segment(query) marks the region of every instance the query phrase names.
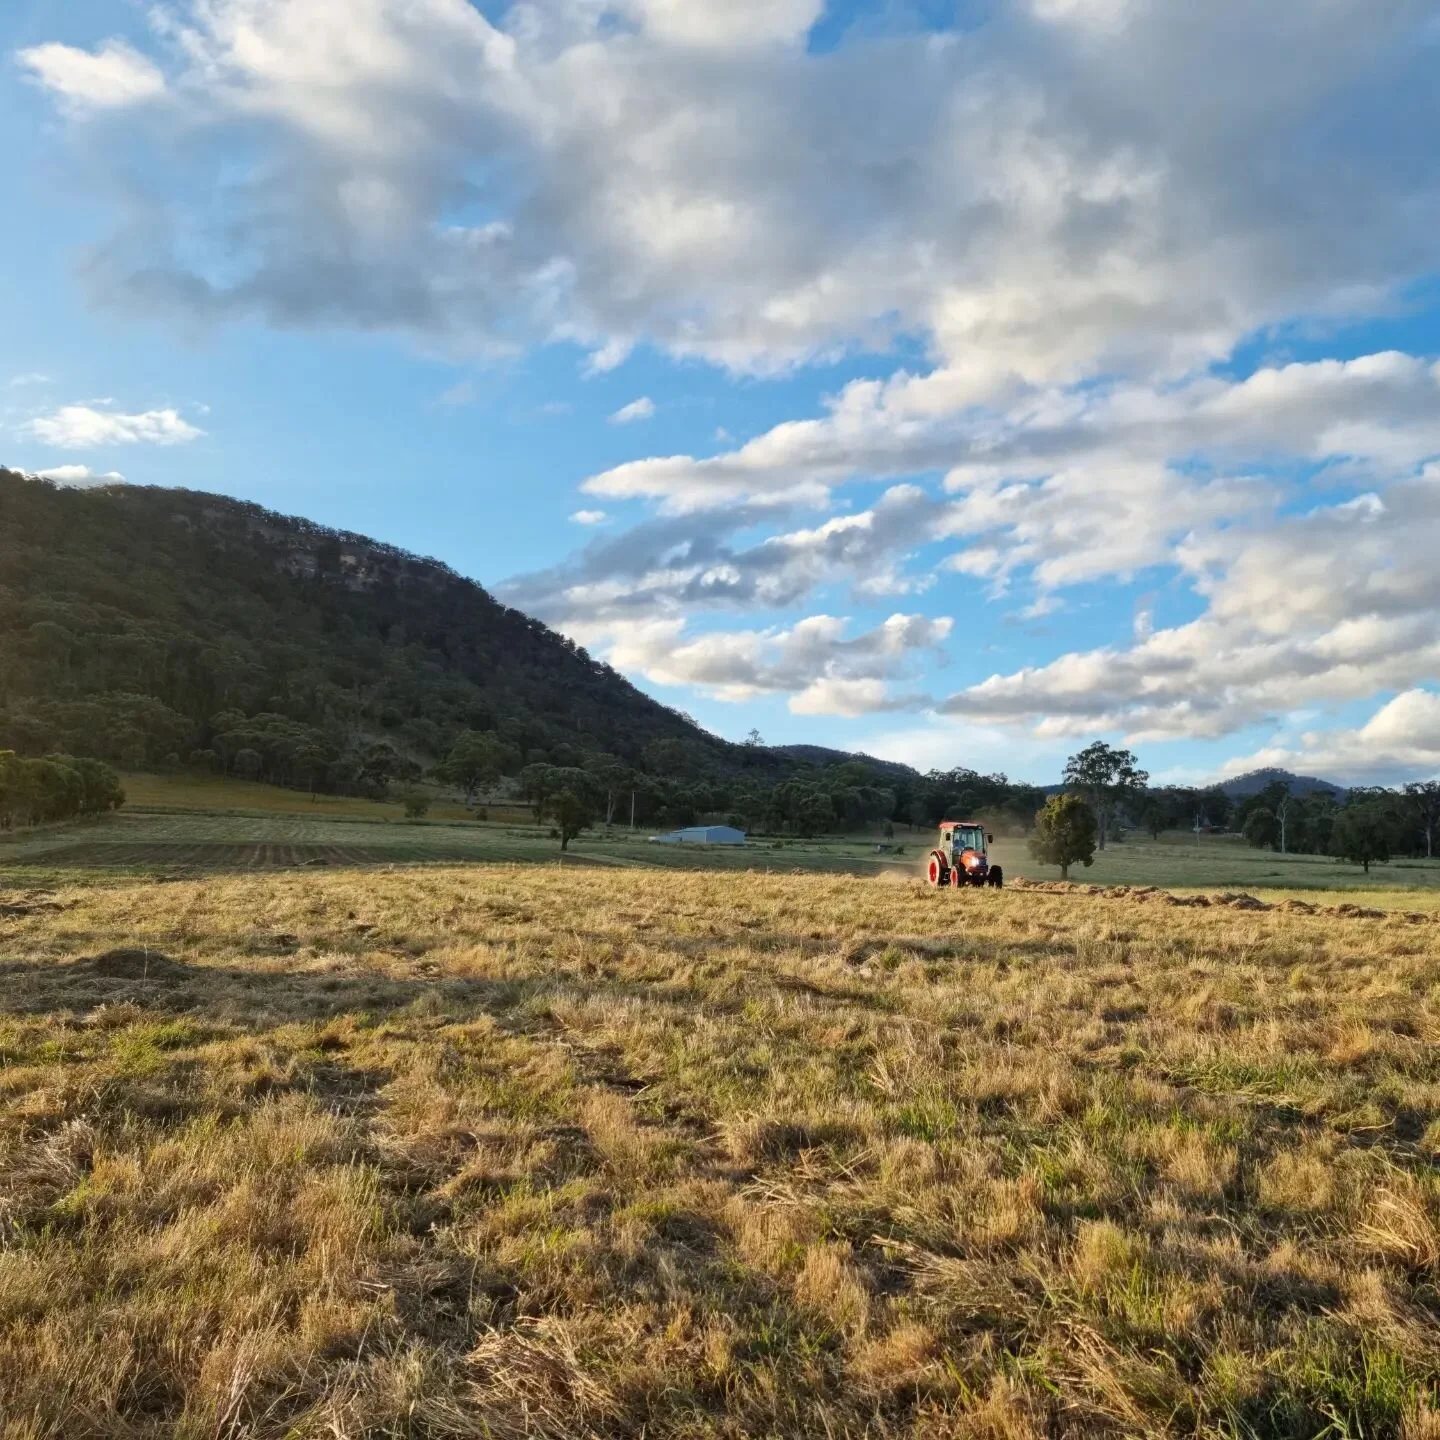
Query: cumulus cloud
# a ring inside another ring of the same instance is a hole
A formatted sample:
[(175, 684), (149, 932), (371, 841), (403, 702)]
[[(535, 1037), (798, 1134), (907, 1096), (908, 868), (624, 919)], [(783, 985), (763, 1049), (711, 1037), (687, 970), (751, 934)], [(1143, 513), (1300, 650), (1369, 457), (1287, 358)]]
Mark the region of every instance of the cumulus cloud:
[(767, 694), (788, 694), (794, 713), (850, 716), (916, 705), (918, 697), (893, 695), (887, 682), (905, 673), (910, 660), (921, 652), (940, 647), (951, 633), (951, 620), (898, 613), (879, 626), (850, 638), (848, 620), (827, 615), (812, 615), (787, 628), (689, 633), (684, 618), (656, 619), (602, 626), (600, 632), (608, 643), (611, 662), (625, 670), (642, 673), (656, 684), (692, 686), (719, 700), (740, 703)]
[[(87, 128), (85, 145), (161, 146), (88, 272), (105, 295), (209, 319), (258, 314), (287, 325), (345, 323), (486, 347), (566, 337), (612, 366), (639, 343), (761, 372), (917, 333), (981, 395), (1016, 377), (1040, 385), (1102, 373), (1177, 373), (1226, 354), (1239, 335), (1293, 315), (1350, 313), (1431, 267), (1439, 156), (1431, 143), (1440, 109), (1421, 32), (1434, 13), (1429, 0), (1329, 0), (1320, 25), (1309, 0), (1220, 0), (1200, 8), (1137, 0), (1112, 24), (1118, 1), (1003, 5), (961, 37), (853, 32), (837, 49), (804, 46), (820, 0), (545, 0), (510, 7), (494, 22), (464, 0), (178, 0), (154, 11), (169, 72), (114, 43), (93, 54), (53, 45), (26, 52), (23, 61), (60, 96), (118, 108), (112, 133)], [(164, 135), (125, 125), (122, 102), (156, 94), (164, 83), (172, 110)], [(255, 159), (220, 195), (196, 183), (239, 145)]]
[[(935, 565), (909, 566), (916, 551), (951, 546), (942, 568), (987, 581), (996, 592), (1022, 580), (1039, 591), (1026, 616), (1050, 613), (1064, 588), (1167, 567), (1198, 594), (1205, 613), (1184, 627), (1157, 628), (1152, 602), (1127, 626), (1129, 643), (1097, 647), (967, 687), (941, 705), (945, 714), (1075, 736), (1107, 728), (1139, 738), (1216, 737), (1309, 702), (1359, 698), (1440, 674), (1433, 616), (1440, 603), (1440, 393), (1440, 365), (1399, 353), (1263, 368), (1241, 381), (1201, 376), (1176, 385), (1110, 384), (1026, 391), (1004, 408), (930, 409), (927, 379), (852, 386), (820, 421), (783, 425), (730, 457), (665, 462), (674, 481), (660, 502), (664, 518), (586, 551), (571, 564), (518, 583), (520, 601), (561, 625), (721, 608), (751, 610), (799, 605), (827, 583), (846, 582), (859, 594), (918, 593), (933, 579)], [(944, 470), (944, 486), (893, 484), (873, 506), (736, 546), (731, 539), (816, 487), (823, 502), (839, 484), (928, 468)], [(736, 474), (759, 449), (766, 458), (718, 502), (713, 476)], [(600, 476), (597, 493), (626, 492)]]
[(764, 507), (751, 507), (652, 521), (592, 544), (570, 562), (511, 581), (502, 591), (507, 601), (564, 628), (643, 618), (683, 616), (705, 610), (779, 610), (804, 603), (816, 589), (831, 581), (850, 584), (859, 595), (871, 598), (923, 592), (933, 576), (910, 577), (900, 572), (908, 549), (940, 533), (946, 505), (913, 484), (890, 487), (869, 509), (812, 526), (779, 531), (750, 544), (735, 544), (735, 536), (774, 516)]
[(1400, 694), (1380, 708), (1364, 725), (1353, 729), (1305, 732), (1295, 746), (1275, 746), (1229, 763), (1226, 774), (1239, 774), (1257, 767), (1270, 766), (1318, 772), (1353, 783), (1379, 783), (1440, 778), (1440, 693), (1418, 688)]
[(622, 407), (610, 416), (610, 424), (625, 425), (654, 418), (656, 407), (650, 397), (642, 396)]
[(86, 112), (114, 110), (157, 98), (165, 93), (165, 78), (155, 63), (120, 40), (109, 40), (95, 53), (52, 42), (18, 52), (17, 60), (39, 82), (63, 100), (73, 111)]
[[(914, 584), (895, 568), (914, 547), (953, 540), (945, 568), (1001, 584), (1020, 571), (1046, 590), (1182, 562), (1201, 577), (1215, 566), (1243, 565), (1248, 546), (1296, 489), (1276, 469), (1319, 466), (1323, 485), (1384, 484), (1411, 476), (1440, 451), (1440, 366), (1395, 353), (1351, 360), (1263, 369), (1241, 382), (1205, 377), (1169, 387), (1107, 386), (1028, 392), (1004, 410), (932, 411), (928, 380), (850, 386), (825, 420), (784, 424), (739, 451), (711, 460), (674, 459), (619, 467), (585, 484), (591, 494), (657, 497), (676, 523), (637, 532), (633, 542), (585, 557), (572, 573), (588, 587), (623, 576), (631, 596), (645, 591), (696, 604), (704, 593), (737, 601), (792, 601), (826, 580), (845, 575), (862, 585)], [(827, 502), (836, 484), (944, 468), (944, 496), (916, 484), (893, 485), (873, 508), (796, 531), (780, 531), (742, 555), (711, 538), (755, 521), (766, 505)], [(545, 606), (546, 594), (530, 587), (529, 601)], [(629, 483), (638, 472), (653, 478), (644, 488)], [(676, 545), (686, 534), (697, 538), (688, 551)]]
[(606, 511), (592, 509), (582, 509), (571, 514), (570, 519), (575, 524), (589, 527), (604, 524), (609, 518)]
[(657, 500), (673, 513), (729, 505), (741, 500), (826, 502), (833, 487), (858, 478), (883, 478), (945, 469), (947, 489), (964, 494), (1014, 481), (1074, 474), (1093, 486), (1121, 466), (1169, 485), (1172, 463), (1201, 454), (1218, 463), (1265, 463), (1273, 456), (1375, 467), (1407, 467), (1440, 448), (1440, 365), (1392, 351), (1360, 358), (1263, 368), (1241, 382), (1203, 375), (1174, 386), (1116, 382), (1077, 389), (1057, 387), (1019, 389), (1004, 405), (977, 405), (964, 377), (952, 369), (854, 382), (829, 401), (823, 417), (782, 423), (735, 451), (704, 459), (683, 456), (632, 461), (586, 480), (588, 494)]
[(1022, 723), (1038, 720), (1038, 733), (1052, 735), (1119, 729), (1137, 740), (1223, 735), (1313, 702), (1352, 700), (1418, 685), (1440, 674), (1440, 632), (1434, 622), (1440, 599), (1440, 468), (1387, 488), (1383, 501), (1374, 495), (1323, 507), (1237, 535), (1217, 534), (1180, 547), (1179, 561), (1209, 604), (1204, 615), (1189, 624), (1155, 630), (1131, 645), (1068, 654), (1048, 664), (992, 677), (951, 697), (941, 708), (954, 716)]
[(98, 473), (83, 465), (64, 465), (37, 472), (40, 478), (66, 488), (93, 488), (108, 485), (125, 483), (125, 476), (118, 472)]
[[(583, 492), (597, 503), (639, 500), (651, 518), (624, 534), (597, 536), (567, 563), (509, 586), (509, 597), (609, 648), (614, 661), (717, 694), (784, 693), (805, 712), (858, 713), (926, 698), (893, 688), (928, 641), (860, 669), (858, 644), (794, 612), (833, 604), (826, 585), (856, 596), (919, 595), (940, 574), (981, 582), (995, 599), (1026, 585), (1023, 614), (1051, 611), (1070, 587), (1141, 577), (1192, 597), (1200, 613), (1182, 626), (1127, 614), (1119, 636), (964, 687), (942, 704), (988, 725), (1036, 727), (1043, 738), (1114, 728), (1133, 737), (1216, 735), (1290, 709), (1369, 695), (1408, 693), (1434, 675), (1440, 372), (1431, 360), (1392, 354), (1220, 373), (1239, 340), (1298, 321), (1322, 327), (1392, 307), (1407, 285), (1432, 271), (1440, 217), (1440, 87), (1433, 85), (1433, 0), (1012, 0), (960, 35), (852, 31), (836, 47), (805, 44), (821, 0), (536, 0), (487, 12), (466, 0), (176, 0), (153, 11), (159, 60), (112, 44), (90, 53), (53, 45), (20, 60), (76, 114), (107, 108), (107, 125), (76, 125), (76, 140), (111, 182), (115, 222), (84, 272), (98, 295), (188, 324), (258, 317), (278, 325), (401, 331), (429, 348), (509, 353), (538, 342), (573, 343), (604, 373), (640, 348), (764, 375), (902, 338), (919, 341), (926, 371), (855, 381), (818, 413), (713, 456), (647, 456), (590, 477)], [(86, 419), (85, 406), (31, 423), (34, 439), (176, 414)], [(211, 180), (221, 159), (250, 158), (218, 194)], [(747, 615), (745, 628), (696, 630), (719, 612)], [(138, 104), (164, 95), (168, 123), (162, 132)], [(649, 418), (638, 400), (612, 418)]]
[(623, 9), (637, 20), (647, 35), (678, 46), (725, 52), (801, 42), (820, 16), (824, 0), (728, 0), (723, 4), (699, 3), (694, 0), (626, 0)]
[(22, 433), (43, 444), (62, 449), (85, 449), (103, 446), (145, 443), (166, 446), (188, 443), (202, 436), (204, 432), (186, 421), (173, 408), (135, 414), (127, 414), (96, 409), (88, 405), (70, 405), (28, 421), (22, 428)]

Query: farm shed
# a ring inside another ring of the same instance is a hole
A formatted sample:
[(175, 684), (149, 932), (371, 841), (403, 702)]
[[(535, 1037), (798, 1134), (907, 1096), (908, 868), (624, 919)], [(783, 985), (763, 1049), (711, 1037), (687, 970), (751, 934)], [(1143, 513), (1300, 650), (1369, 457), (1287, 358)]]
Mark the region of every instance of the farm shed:
[(729, 826), (717, 825), (687, 828), (650, 838), (652, 843), (677, 844), (701, 844), (743, 846), (747, 840), (746, 833)]

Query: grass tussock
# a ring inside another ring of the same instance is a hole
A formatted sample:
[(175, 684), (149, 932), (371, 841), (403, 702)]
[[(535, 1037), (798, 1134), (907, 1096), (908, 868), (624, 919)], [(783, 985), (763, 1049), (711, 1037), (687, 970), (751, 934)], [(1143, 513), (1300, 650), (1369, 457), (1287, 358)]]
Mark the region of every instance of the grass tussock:
[(850, 877), (626, 873), (528, 868), (275, 876), (33, 892), (0, 917), (0, 1433), (9, 1440), (80, 1436), (929, 1437), (1120, 1435), (1440, 1437), (1440, 926), (1282, 910), (1175, 907), (1047, 893), (953, 895)]

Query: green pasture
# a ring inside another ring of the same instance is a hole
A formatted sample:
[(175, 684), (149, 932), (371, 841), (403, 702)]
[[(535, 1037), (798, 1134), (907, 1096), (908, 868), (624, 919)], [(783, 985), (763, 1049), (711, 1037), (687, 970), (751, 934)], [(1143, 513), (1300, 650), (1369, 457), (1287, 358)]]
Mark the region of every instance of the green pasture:
[[(742, 849), (651, 844), (647, 833), (591, 831), (574, 842), (565, 857), (546, 826), (443, 818), (411, 822), (357, 803), (353, 811), (313, 811), (306, 797), (269, 789), (257, 807), (249, 786), (228, 793), (213, 787), (196, 807), (136, 805), (101, 819), (0, 836), (0, 884), (19, 886), (91, 873), (172, 876), (278, 869), (438, 864), (533, 863), (556, 866), (839, 871), (917, 877), (933, 836), (903, 830), (889, 843), (874, 837), (826, 837), (807, 840), (758, 837)], [(1131, 837), (1099, 854), (1092, 868), (1074, 867), (1072, 881), (1102, 885), (1151, 885), (1174, 890), (1430, 890), (1440, 903), (1440, 863), (1409, 860), (1374, 867), (1368, 877), (1357, 867), (1316, 856), (1283, 856), (1253, 849), (1237, 838), (1174, 835), (1155, 841)], [(1023, 840), (1000, 837), (991, 852), (1010, 878), (1056, 879), (1058, 871), (1035, 864)], [(240, 802), (234, 809), (215, 804), (231, 795)]]

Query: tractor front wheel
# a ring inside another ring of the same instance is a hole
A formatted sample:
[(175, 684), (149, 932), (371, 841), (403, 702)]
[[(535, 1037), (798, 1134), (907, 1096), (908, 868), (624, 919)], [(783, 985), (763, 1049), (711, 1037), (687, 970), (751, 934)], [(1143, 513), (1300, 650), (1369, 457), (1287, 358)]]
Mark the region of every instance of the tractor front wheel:
[(949, 867), (941, 853), (937, 851), (932, 853), (928, 860), (927, 875), (929, 884), (934, 887), (950, 885)]
[(1003, 887), (1003, 868), (996, 866), (989, 873), (988, 882), (991, 887), (999, 889)]

